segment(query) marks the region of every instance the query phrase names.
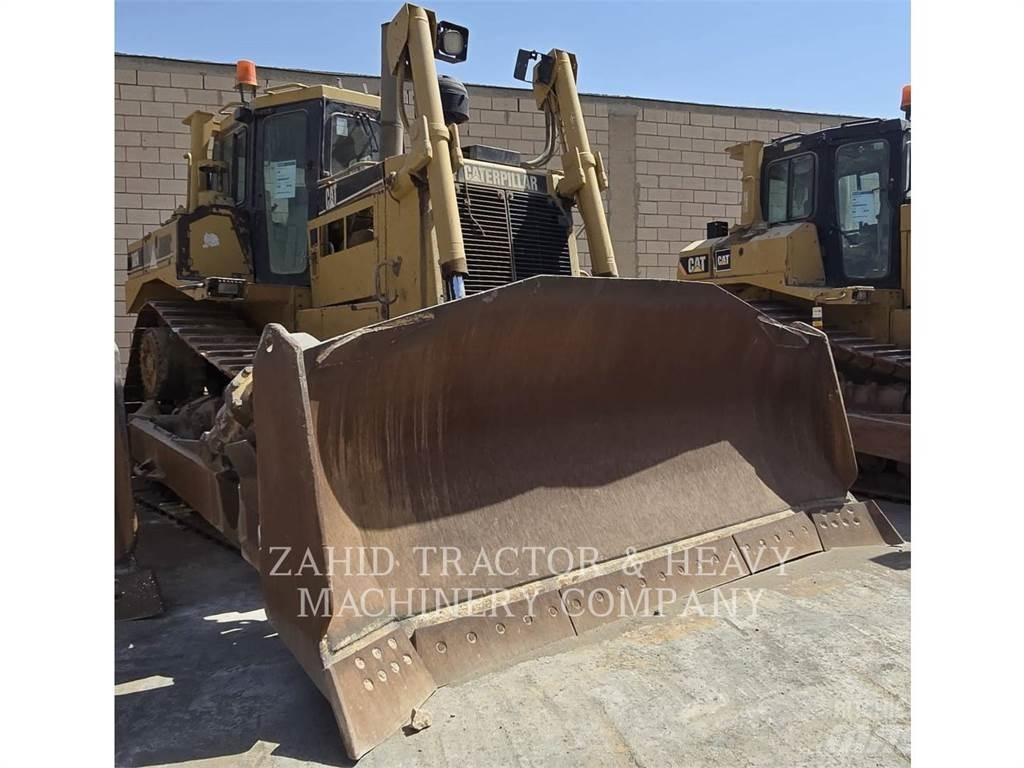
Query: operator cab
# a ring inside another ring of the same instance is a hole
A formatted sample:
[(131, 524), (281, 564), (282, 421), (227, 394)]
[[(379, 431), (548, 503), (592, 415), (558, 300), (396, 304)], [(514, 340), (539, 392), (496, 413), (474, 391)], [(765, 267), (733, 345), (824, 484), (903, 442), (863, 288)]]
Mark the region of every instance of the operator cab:
[(762, 213), (769, 226), (810, 221), (816, 226), (823, 253), (825, 278), (828, 286), (856, 284), (887, 288), (900, 287), (900, 206), (909, 200), (910, 123), (900, 119), (858, 121), (808, 135), (793, 135), (780, 138), (763, 148), (761, 183)]
[(219, 178), (211, 181), (233, 205), (247, 235), (255, 282), (289, 285), (310, 285), (307, 246), (307, 223), (322, 210), (322, 197), (319, 188), (326, 179), (336, 181), (365, 170), (380, 167), (380, 115), (377, 97), (326, 86), (297, 86), (273, 91), (239, 107), (214, 138), (213, 159), (223, 163)]

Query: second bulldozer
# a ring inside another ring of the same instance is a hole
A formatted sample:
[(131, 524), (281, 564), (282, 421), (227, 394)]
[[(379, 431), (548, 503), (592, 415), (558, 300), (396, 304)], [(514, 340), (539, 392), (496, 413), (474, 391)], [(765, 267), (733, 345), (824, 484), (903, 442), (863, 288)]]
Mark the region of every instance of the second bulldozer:
[[(188, 206), (133, 247), (125, 294), (138, 319), (127, 376), (131, 451), (139, 471), (167, 485), (236, 545), (259, 572), (269, 619), (331, 705), (348, 755), (356, 759), (402, 726), (436, 688), (624, 616), (662, 610), (671, 601), (829, 547), (895, 540), (879, 511), (848, 496), (857, 469), (827, 338), (811, 326), (782, 324), (716, 286), (618, 278), (600, 194), (606, 183), (601, 157), (589, 145), (576, 87), (576, 57), (563, 51), (520, 51), (517, 77), (532, 67), (533, 94), (546, 122), (544, 151), (534, 159), (492, 147), (462, 146), (458, 126), (469, 116), (467, 92), (455, 79), (437, 76), (434, 59), (453, 62), (466, 58), (469, 31), (408, 4), (383, 29), (381, 98), (329, 86), (288, 86), (257, 95), (251, 65), (238, 67), (243, 104), (187, 118), (193, 135)], [(582, 276), (571, 225), (574, 207), (583, 219), (594, 277)], [(414, 95), (411, 116), (400, 97), (409, 81)], [(558, 152), (560, 170), (543, 170)]]
[(753, 139), (728, 148), (729, 156), (742, 164), (741, 218), (731, 230), (725, 221), (709, 222), (706, 238), (689, 245), (679, 253), (678, 280), (718, 284), (781, 322), (803, 321), (825, 330), (837, 362), (854, 442), (862, 468), (861, 485), (900, 496), (909, 494), (910, 437), (911, 305), (910, 86), (905, 86), (901, 105), (908, 119), (862, 120), (812, 133), (783, 136), (766, 145)]

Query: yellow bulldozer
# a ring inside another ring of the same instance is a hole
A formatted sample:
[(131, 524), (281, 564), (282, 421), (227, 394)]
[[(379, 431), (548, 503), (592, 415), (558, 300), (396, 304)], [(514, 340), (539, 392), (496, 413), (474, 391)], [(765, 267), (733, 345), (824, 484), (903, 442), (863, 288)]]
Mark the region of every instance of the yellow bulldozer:
[[(896, 534), (877, 508), (848, 495), (857, 467), (827, 338), (811, 326), (778, 322), (718, 286), (618, 278), (600, 194), (607, 183), (600, 155), (591, 151), (576, 86), (577, 60), (566, 51), (519, 51), (515, 76), (528, 80), (547, 124), (545, 150), (535, 159), (494, 147), (463, 145), (458, 128), (468, 118), (468, 91), (434, 64), (467, 59), (469, 30), (407, 4), (382, 28), (381, 96), (326, 86), (287, 85), (258, 93), (252, 64), (238, 64), (240, 103), (190, 116), (188, 205), (131, 248), (126, 303), (138, 316), (124, 387), (135, 471), (163, 483), (237, 546), (259, 573), (269, 619), (332, 707), (347, 753), (356, 759), (403, 725), (436, 688), (617, 618), (653, 589), (678, 595), (705, 590), (825, 548), (892, 540)], [(574, 207), (581, 212), (594, 274), (580, 269), (571, 220)], [(559, 170), (545, 170), (557, 153)]]
[(826, 332), (837, 365), (854, 442), (862, 470), (860, 485), (866, 489), (900, 496), (909, 495), (910, 437), (911, 198), (910, 177), (910, 85), (903, 89), (901, 105), (907, 119), (873, 119), (851, 122), (814, 133), (783, 136), (767, 144), (751, 140), (727, 148), (728, 156), (742, 164), (741, 217), (732, 229), (723, 221), (708, 222), (706, 238), (692, 243), (680, 251), (676, 277), (681, 281), (718, 284), (781, 322), (804, 321)]

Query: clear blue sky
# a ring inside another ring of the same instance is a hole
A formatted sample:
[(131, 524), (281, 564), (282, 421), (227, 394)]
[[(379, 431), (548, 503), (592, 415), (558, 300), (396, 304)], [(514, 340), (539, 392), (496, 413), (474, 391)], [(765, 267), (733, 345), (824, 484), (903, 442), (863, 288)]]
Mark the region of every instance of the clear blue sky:
[[(910, 4), (899, 0), (799, 1), (585, 2), (581, 0), (444, 2), (428, 3), (441, 17), (471, 28), (469, 61), (448, 70), (466, 82), (516, 86), (511, 74), (518, 48), (574, 50), (580, 61), (580, 89), (587, 92), (698, 102), (871, 116), (899, 116), (900, 88), (910, 80)], [(368, 2), (338, 0), (257, 2), (117, 0), (115, 42), (117, 52), (227, 62), (247, 57), (264, 66), (373, 74), (379, 71), (379, 24), (390, 19), (401, 4), (396, 0)]]

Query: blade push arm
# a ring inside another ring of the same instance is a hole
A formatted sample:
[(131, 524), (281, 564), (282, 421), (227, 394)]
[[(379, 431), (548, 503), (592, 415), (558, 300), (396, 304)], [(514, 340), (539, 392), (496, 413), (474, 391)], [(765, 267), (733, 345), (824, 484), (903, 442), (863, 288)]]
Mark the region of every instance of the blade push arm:
[[(382, 72), (382, 76), (397, 77), (400, 84), (408, 72), (412, 77), (416, 117), (410, 126), (410, 142), (423, 148), (418, 154), (422, 165), (409, 171), (420, 171), (425, 164), (441, 272), (446, 281), (461, 284), (461, 276), (468, 273), (463, 237), (458, 212), (451, 156), (451, 132), (445, 122), (435, 62), (438, 26), (434, 12), (406, 3), (389, 24), (386, 33), (386, 62), (391, 72)], [(399, 108), (401, 104), (401, 88), (397, 92)]]
[(594, 274), (598, 276), (618, 276), (608, 224), (600, 192), (609, 187), (601, 156), (591, 150), (582, 109), (576, 85), (576, 55), (555, 48), (545, 55), (532, 51), (520, 50), (515, 73), (517, 79), (525, 80), (525, 71), (530, 59), (538, 59), (533, 69), (533, 89), (538, 108), (547, 112), (557, 120), (561, 140), (563, 177), (557, 188), (558, 194), (564, 197), (575, 197), (583, 219)]

